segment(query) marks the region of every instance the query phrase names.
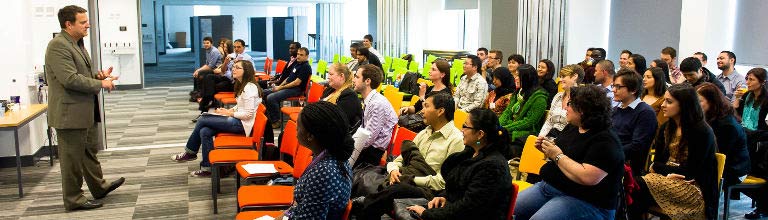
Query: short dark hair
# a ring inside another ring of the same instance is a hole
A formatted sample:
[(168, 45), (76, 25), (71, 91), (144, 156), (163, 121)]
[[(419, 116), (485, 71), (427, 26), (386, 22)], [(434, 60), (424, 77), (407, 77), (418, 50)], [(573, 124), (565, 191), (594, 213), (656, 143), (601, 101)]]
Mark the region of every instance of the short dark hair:
[(447, 93), (441, 92), (431, 92), (427, 94), (425, 100), (432, 98), (432, 103), (436, 109), (443, 108), (445, 111), (444, 117), (445, 117), (447, 121), (452, 121), (454, 118), (455, 108), (456, 104), (452, 96)]
[(354, 148), (354, 141), (351, 136), (348, 122), (344, 112), (335, 104), (325, 101), (318, 101), (320, 102), (310, 103), (303, 108), (299, 115), (300, 126), (307, 130), (307, 132), (313, 135), (321, 147), (334, 157), (338, 165), (347, 177), (351, 177), (347, 169), (343, 168), (348, 159), (351, 155)]
[(204, 36), (203, 41), (207, 41), (211, 43), (213, 43), (213, 41), (212, 37), (208, 36), (206, 37), (205, 38)]
[(237, 39), (233, 42), (235, 43), (239, 43), (245, 47), (246, 45), (244, 41), (245, 40), (239, 39)]
[(497, 56), (496, 58), (500, 60), (503, 59), (503, 55), (502, 51), (498, 50), (492, 50), (488, 53), (493, 53)]
[(647, 68), (647, 65), (645, 57), (639, 54), (631, 54), (629, 58), (632, 59), (633, 63), (635, 64), (635, 68), (634, 71), (638, 74), (643, 74)]
[(76, 15), (81, 13), (85, 13), (88, 11), (87, 10), (81, 7), (74, 5), (70, 5), (64, 7), (59, 10), (57, 15), (60, 26), (62, 29), (66, 28), (66, 22), (68, 21), (74, 24), (76, 20)]
[(607, 95), (605, 89), (591, 84), (591, 85), (571, 87), (570, 90), (571, 92), (569, 104), (573, 110), (581, 114), (581, 127), (587, 129), (603, 130), (611, 127), (611, 115), (612, 109), (610, 100), (606, 97)]
[(293, 45), (297, 48), (301, 48), (302, 46), (300, 42), (292, 41), (294, 42), (289, 43), (289, 47), (291, 45)]
[[(606, 54), (606, 50), (602, 48), (594, 48), (594, 50), (599, 51), (601, 56), (599, 57), (601, 58), (605, 58)], [(594, 53), (593, 51), (593, 55), (594, 57)]]
[(586, 50), (587, 51), (592, 51), (596, 49), (597, 48), (591, 47)]
[(367, 34), (362, 38), (367, 39), (372, 42), (373, 42), (373, 38), (371, 34)]
[(698, 71), (700, 70), (702, 66), (701, 61), (694, 57), (687, 57), (680, 63), (679, 70), (684, 73), (687, 72), (691, 72)]
[(555, 66), (553, 62), (551, 60), (547, 59), (543, 59), (538, 62), (543, 63), (547, 66), (547, 71), (545, 75), (542, 77), (539, 83), (542, 83), (547, 80), (553, 79), (553, 78), (555, 71)]
[(357, 53), (366, 57), (366, 59), (371, 56), (370, 51), (368, 48), (364, 47), (360, 47), (357, 49)]
[[(652, 76), (654, 80), (654, 85), (652, 89), (657, 97), (663, 97), (667, 87), (665, 82), (666, 78), (666, 74), (662, 68), (657, 66), (658, 67), (652, 67), (646, 70), (646, 72), (650, 71)], [(649, 90), (645, 89), (644, 89), (641, 97), (647, 95)], [(665, 63), (663, 61), (659, 60), (663, 63)]]
[(304, 47), (299, 48), (300, 51), (304, 51), (309, 57), (309, 52), (308, 48)]
[(507, 60), (508, 62), (512, 60), (513, 60), (519, 64), (525, 64), (525, 59), (522, 55), (518, 54), (513, 54), (509, 56)]
[(477, 51), (481, 51), (485, 52), (486, 56), (489, 52), (488, 49), (484, 47), (481, 47), (477, 49)]
[(677, 51), (673, 48), (668, 46), (668, 47), (663, 48), (661, 51), (662, 54), (665, 54), (670, 55), (671, 58), (676, 58), (677, 56)]
[(361, 45), (360, 44), (355, 42), (354, 44), (353, 42), (350, 46), (350, 48), (352, 48), (359, 49)]
[(469, 58), (472, 62), (472, 67), (473, 65), (476, 69), (477, 73), (481, 73), (482, 71), (482, 62), (480, 58), (478, 56), (474, 55), (468, 55), (467, 58)]
[(701, 52), (695, 52), (694, 55), (698, 55), (702, 56), (702, 60), (705, 61), (709, 60), (708, 59), (707, 55), (705, 53)]
[(606, 71), (609, 75), (613, 76), (617, 73), (615, 72), (614, 63), (610, 60), (605, 59), (607, 60), (602, 60), (597, 63), (596, 65), (598, 65)]
[(639, 98), (642, 93), (643, 89), (642, 84), (642, 80), (637, 73), (633, 69), (625, 68), (621, 68), (617, 73), (615, 77), (616, 81), (614, 83), (620, 78), (623, 86), (627, 88), (629, 92), (634, 92), (635, 98)]
[(381, 69), (376, 66), (372, 64), (366, 64), (359, 67), (357, 71), (361, 71), (361, 77), (363, 81), (367, 79), (371, 79), (370, 85), (372, 89), (378, 88), (380, 84), (382, 81), (383, 73)]
[(630, 51), (625, 49), (626, 50), (622, 50), (620, 54), (627, 54), (631, 56), (632, 55), (634, 54)]
[(734, 63), (736, 63), (736, 56), (733, 52), (729, 51), (722, 51), (719, 53), (723, 53), (727, 54), (729, 59), (734, 59)]

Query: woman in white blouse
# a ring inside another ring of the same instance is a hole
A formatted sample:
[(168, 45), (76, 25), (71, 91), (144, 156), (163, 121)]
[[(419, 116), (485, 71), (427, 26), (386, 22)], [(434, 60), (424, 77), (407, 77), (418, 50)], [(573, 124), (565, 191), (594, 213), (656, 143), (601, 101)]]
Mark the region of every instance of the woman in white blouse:
[[(556, 94), (551, 103), (551, 107), (547, 115), (543, 126), (539, 133), (539, 136), (544, 136), (557, 137), (557, 134), (567, 125), (565, 108), (570, 98), (570, 88), (575, 86), (583, 80), (585, 72), (581, 66), (574, 64), (562, 67), (559, 74), (558, 74), (563, 91)], [(552, 132), (553, 127), (556, 131)]]
[(208, 154), (213, 148), (213, 138), (216, 134), (221, 132), (243, 134), (250, 137), (254, 123), (255, 115), (258, 107), (262, 100), (260, 92), (261, 90), (255, 80), (255, 70), (251, 61), (239, 60), (233, 66), (232, 75), (235, 80), (234, 89), (236, 95), (237, 105), (233, 108), (229, 109), (221, 108), (216, 109), (212, 114), (205, 114), (198, 120), (194, 129), (188, 140), (185, 148), (185, 152), (172, 156), (173, 160), (179, 162), (191, 161), (197, 159), (197, 155), (201, 145), (203, 150), (200, 170), (191, 172), (191, 176), (206, 177), (210, 176), (210, 164), (208, 160)]

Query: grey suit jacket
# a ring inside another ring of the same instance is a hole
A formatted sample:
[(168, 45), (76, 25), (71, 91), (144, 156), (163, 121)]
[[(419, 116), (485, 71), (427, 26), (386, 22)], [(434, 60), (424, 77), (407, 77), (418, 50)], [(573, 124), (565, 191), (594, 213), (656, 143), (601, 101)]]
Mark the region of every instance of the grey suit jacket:
[(48, 119), (49, 126), (59, 129), (74, 129), (89, 128), (94, 125), (95, 103), (95, 98), (101, 89), (101, 82), (96, 78), (97, 74), (91, 67), (91, 61), (89, 55), (78, 46), (78, 43), (82, 43), (82, 40), (76, 41), (66, 32), (62, 30), (60, 34), (50, 41), (47, 47), (45, 58), (45, 62), (46, 78), (49, 86), (48, 93), (49, 100)]

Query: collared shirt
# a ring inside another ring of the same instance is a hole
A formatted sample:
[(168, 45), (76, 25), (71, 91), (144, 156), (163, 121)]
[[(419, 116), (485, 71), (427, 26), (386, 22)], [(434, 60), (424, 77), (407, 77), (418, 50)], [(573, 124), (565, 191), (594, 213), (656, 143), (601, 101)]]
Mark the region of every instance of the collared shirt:
[(487, 95), (487, 90), (488, 86), (484, 78), (479, 73), (475, 73), (471, 78), (467, 79), (468, 77), (467, 75), (463, 76), (456, 90), (454, 95), (454, 99), (460, 109), (466, 112), (468, 112), (477, 107), (481, 107)]
[(606, 95), (611, 102), (611, 107), (615, 107), (621, 104), (619, 103), (621, 102), (614, 101), (614, 98), (613, 85), (609, 85), (606, 87), (602, 87), (606, 89)]
[(551, 130), (553, 128), (557, 129), (558, 131), (562, 131), (568, 123), (566, 119), (566, 111), (563, 107), (563, 100), (565, 96), (565, 92), (560, 92), (555, 95), (551, 103), (549, 112), (546, 117), (545, 122), (540, 131), (538, 136), (546, 136)]
[(686, 81), (686, 79), (681, 72), (678, 67), (674, 66), (670, 66), (669, 69), (670, 78), (671, 84), (678, 84)]
[(397, 121), (397, 116), (392, 106), (384, 96), (375, 91), (371, 91), (364, 99), (363, 127), (372, 133), (363, 146), (372, 146), (382, 150), (386, 150), (392, 135), (392, 131)]
[(356, 72), (359, 66), (358, 60), (356, 59), (354, 59), (352, 60), (346, 64), (349, 70), (352, 71), (353, 75)]
[[(637, 105), (642, 102), (642, 100), (638, 98), (637, 98), (627, 106), (628, 107), (634, 109), (636, 109)], [(621, 107), (624, 106), (620, 104), (620, 105), (616, 106), (622, 109), (624, 109), (627, 107)]]
[(228, 68), (226, 72), (225, 71), (225, 76), (231, 80), (233, 82), (234, 82), (234, 78), (232, 76), (232, 69), (235, 62), (233, 61), (241, 60), (245, 60), (253, 63), (252, 58), (249, 54), (245, 53), (239, 54), (233, 53), (228, 56), (235, 56), (235, 59), (231, 60), (230, 61), (228, 64)]
[(734, 68), (730, 75), (726, 76), (722, 73), (717, 76), (717, 79), (722, 83), (725, 88), (726, 94), (725, 94), (728, 99), (732, 100), (734, 91), (740, 87), (741, 85), (745, 85), (745, 77), (742, 75)]
[[(463, 134), (453, 125), (454, 121), (450, 121), (439, 130), (433, 131), (432, 126), (427, 126), (427, 128), (418, 133), (414, 139), (414, 142), (427, 163), (437, 174), (436, 175), (422, 176), (414, 177), (414, 181), (417, 186), (428, 187), (434, 190), (441, 190), (445, 188), (445, 183), (440, 171), (441, 166), (445, 159), (451, 154), (462, 151), (465, 147), (463, 143)], [(388, 163), (386, 168), (388, 173), (394, 170), (399, 170), (403, 165), (403, 158), (401, 154), (391, 162)]]
[(206, 61), (205, 65), (213, 69), (217, 68), (222, 62), (222, 59), (221, 54), (218, 50), (213, 47), (212, 47), (206, 50)]

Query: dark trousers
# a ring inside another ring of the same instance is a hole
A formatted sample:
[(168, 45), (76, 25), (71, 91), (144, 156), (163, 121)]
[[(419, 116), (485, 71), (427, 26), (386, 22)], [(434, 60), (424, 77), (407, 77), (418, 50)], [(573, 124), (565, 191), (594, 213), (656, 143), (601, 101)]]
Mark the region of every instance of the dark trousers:
[(57, 129), (60, 159), (60, 164), (62, 183), (62, 192), (65, 209), (71, 210), (80, 206), (88, 200), (83, 194), (82, 185), (84, 179), (93, 197), (104, 195), (109, 186), (104, 179), (101, 167), (97, 157), (98, 149), (97, 145), (98, 131), (98, 127), (95, 122), (92, 127), (84, 129)]
[(198, 72), (198, 76), (197, 77), (193, 77), (193, 91), (197, 91), (199, 92), (202, 87), (202, 83), (204, 78), (208, 75), (212, 75), (214, 74), (212, 70), (203, 70)]
[(383, 150), (376, 148), (372, 146), (371, 146), (364, 148), (360, 153), (358, 157), (358, 158), (353, 166), (353, 168), (361, 167), (365, 167), (367, 165), (375, 166), (379, 166), (381, 159), (382, 156), (384, 152)]
[(768, 213), (768, 186), (763, 185), (765, 186), (762, 187), (754, 190), (745, 190), (741, 192), (743, 193), (750, 197), (754, 202), (755, 200), (757, 210), (758, 210), (764, 213)]
[(633, 201), (633, 202), (628, 208), (628, 215), (630, 220), (639, 220), (644, 219), (643, 216), (648, 210), (650, 206), (656, 204), (656, 203), (652, 195), (651, 195), (647, 185), (644, 180), (641, 176), (635, 176), (636, 183), (637, 183), (640, 189), (634, 192), (630, 195)]
[(427, 198), (427, 200), (432, 200), (432, 193), (427, 193), (424, 189), (410, 184), (402, 183), (398, 183), (393, 185), (392, 185), (377, 193), (366, 196), (360, 213), (358, 214), (357, 219), (366, 220), (381, 219), (381, 215), (391, 212), (393, 209), (393, 203), (394, 199), (407, 198)]
[(231, 92), (234, 90), (232, 82), (226, 77), (222, 75), (207, 74), (202, 78), (200, 94), (202, 99), (200, 103), (198, 109), (202, 112), (207, 112), (211, 105), (214, 100), (214, 95), (219, 92)]

